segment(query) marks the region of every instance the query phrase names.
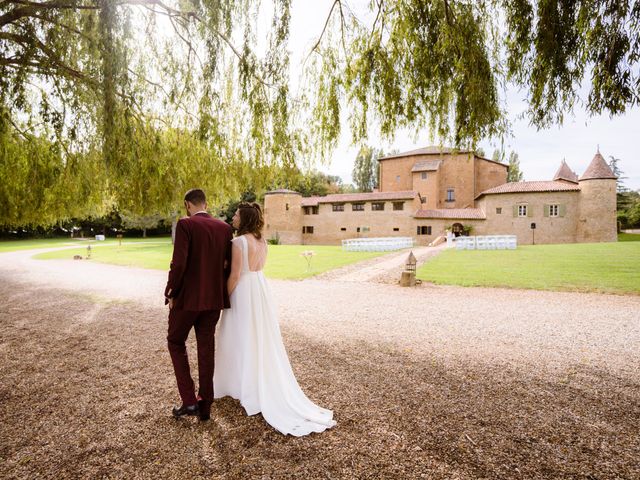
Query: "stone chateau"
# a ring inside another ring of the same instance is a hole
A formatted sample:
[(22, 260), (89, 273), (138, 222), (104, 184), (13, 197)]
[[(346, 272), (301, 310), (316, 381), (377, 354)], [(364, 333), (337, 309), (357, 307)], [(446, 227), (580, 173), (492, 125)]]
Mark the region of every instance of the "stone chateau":
[(470, 235), (517, 235), (519, 244), (546, 243), (603, 242), (616, 241), (616, 178), (601, 154), (597, 153), (584, 173), (579, 178), (563, 160), (552, 180), (506, 183), (508, 165), (481, 157), (473, 152), (436, 147), (428, 147), (380, 158), (379, 190), (371, 193), (341, 194), (304, 198), (299, 193), (289, 190), (277, 190), (266, 193), (264, 206), (266, 239), (278, 237), (283, 244), (339, 244), (342, 239), (365, 237), (388, 237), (393, 236), (414, 237), (417, 244), (427, 245), (450, 229), (456, 234), (470, 231)]

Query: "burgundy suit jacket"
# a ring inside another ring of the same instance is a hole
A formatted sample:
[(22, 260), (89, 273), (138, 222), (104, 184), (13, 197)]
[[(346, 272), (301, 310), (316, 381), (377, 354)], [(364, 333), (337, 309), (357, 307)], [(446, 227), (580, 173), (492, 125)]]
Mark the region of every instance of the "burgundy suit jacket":
[(174, 304), (172, 308), (189, 311), (221, 310), (230, 307), (227, 285), (227, 279), (230, 271), (232, 230), (228, 224), (205, 213), (199, 213), (189, 217), (180, 219), (177, 224), (173, 254), (165, 294), (166, 299), (173, 298)]

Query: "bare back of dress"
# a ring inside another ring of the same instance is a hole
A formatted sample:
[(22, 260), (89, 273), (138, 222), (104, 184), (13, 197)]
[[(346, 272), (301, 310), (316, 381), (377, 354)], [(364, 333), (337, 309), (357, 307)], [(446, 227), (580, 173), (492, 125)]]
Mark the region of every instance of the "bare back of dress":
[(246, 249), (246, 254), (245, 259), (247, 263), (243, 266), (249, 270), (247, 271), (255, 272), (262, 271), (266, 263), (268, 250), (266, 241), (263, 239), (257, 239), (253, 234), (245, 234), (244, 238)]

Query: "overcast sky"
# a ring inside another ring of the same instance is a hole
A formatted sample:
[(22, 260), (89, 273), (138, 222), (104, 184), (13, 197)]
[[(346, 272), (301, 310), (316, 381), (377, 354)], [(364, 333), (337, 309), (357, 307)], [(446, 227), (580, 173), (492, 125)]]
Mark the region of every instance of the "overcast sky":
[[(506, 151), (514, 150), (519, 154), (521, 169), (526, 180), (551, 180), (563, 157), (574, 172), (581, 176), (599, 147), (602, 155), (609, 161), (610, 155), (621, 159), (620, 166), (624, 173), (624, 184), (629, 188), (640, 189), (640, 149), (637, 144), (640, 139), (640, 108), (636, 107), (624, 115), (610, 119), (607, 115), (589, 118), (582, 109), (576, 109), (573, 115), (565, 118), (564, 125), (538, 131), (525, 120), (517, 120), (518, 115), (525, 110), (524, 95), (512, 89), (507, 92), (507, 110), (512, 123), (513, 137), (505, 140)], [(320, 34), (333, 0), (293, 0), (292, 8), (290, 47), (292, 55), (292, 72), (295, 76), (301, 60)], [(342, 138), (329, 165), (320, 166), (320, 170), (342, 177), (345, 182), (350, 183), (353, 163), (359, 147), (350, 145), (350, 133), (344, 124)], [(405, 151), (429, 145), (429, 132), (425, 132), (415, 139), (413, 133), (397, 132), (396, 140), (389, 144), (379, 140), (375, 132), (370, 132), (369, 144), (387, 151), (394, 149)], [(484, 141), (479, 145), (489, 157), (500, 142), (497, 138), (494, 142)], [(351, 0), (350, 4), (356, 13), (368, 2), (363, 0)]]

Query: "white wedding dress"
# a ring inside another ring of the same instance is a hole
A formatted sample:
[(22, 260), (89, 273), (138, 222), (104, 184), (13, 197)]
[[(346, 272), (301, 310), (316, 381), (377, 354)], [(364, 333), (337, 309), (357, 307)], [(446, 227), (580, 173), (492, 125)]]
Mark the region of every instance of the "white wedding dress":
[(282, 340), (275, 303), (262, 270), (266, 256), (266, 244), (262, 261), (257, 271), (249, 270), (249, 243), (243, 234), (232, 241), (241, 249), (242, 266), (239, 280), (230, 298), (231, 308), (224, 311), (216, 334), (214, 389), (215, 398), (230, 396), (239, 400), (249, 416), (261, 412), (265, 420), (280, 433), (303, 436), (313, 432), (321, 432), (335, 425), (332, 411), (319, 407), (306, 397), (298, 384), (293, 372)]

